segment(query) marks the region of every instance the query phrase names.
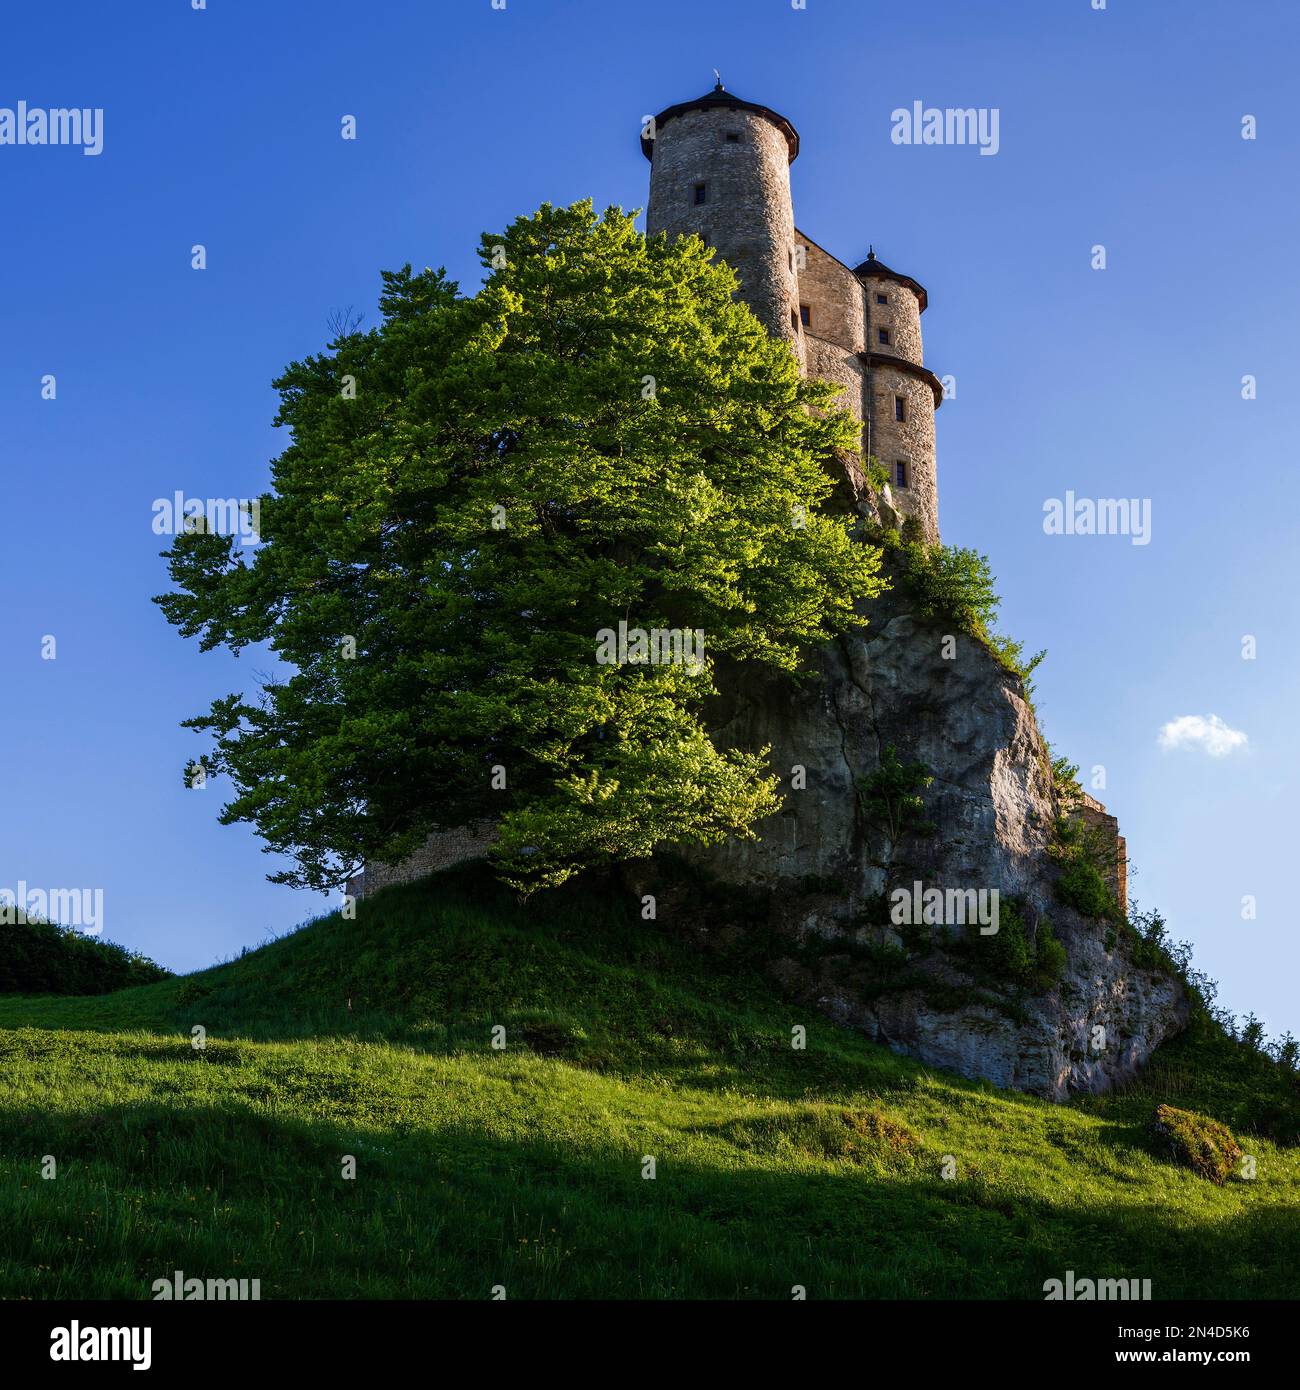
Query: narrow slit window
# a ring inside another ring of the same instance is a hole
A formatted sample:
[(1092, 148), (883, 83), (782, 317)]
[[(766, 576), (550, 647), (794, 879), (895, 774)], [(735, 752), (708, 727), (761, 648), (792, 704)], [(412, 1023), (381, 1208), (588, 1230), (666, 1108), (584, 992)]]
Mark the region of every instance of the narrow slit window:
[(811, 327), (812, 319), (812, 312), (810, 306), (806, 305), (801, 305), (799, 311), (800, 321), (804, 327)]
[(704, 205), (707, 201), (707, 183), (701, 182), (693, 185), (693, 199), (694, 205)]
[(896, 485), (901, 488), (907, 488), (910, 486), (908, 473), (908, 465), (906, 461), (902, 460), (897, 460), (895, 464), (895, 477)]
[(906, 402), (904, 397), (896, 395), (894, 398), (894, 414), (896, 422), (904, 422), (906, 419)]
[(890, 346), (890, 331), (886, 328), (882, 327), (877, 329), (878, 337), (878, 344), (884, 346)]

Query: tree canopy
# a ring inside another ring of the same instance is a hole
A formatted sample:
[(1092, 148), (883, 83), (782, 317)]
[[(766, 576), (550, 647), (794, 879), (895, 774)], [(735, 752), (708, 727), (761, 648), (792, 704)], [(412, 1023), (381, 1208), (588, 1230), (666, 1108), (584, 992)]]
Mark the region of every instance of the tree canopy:
[[(234, 783), (222, 820), (253, 822), (268, 848), (296, 861), (274, 880), (319, 888), (335, 886), (366, 860), (400, 860), (434, 830), (488, 820), (501, 826), (494, 855), (502, 877), (522, 889), (557, 883), (587, 865), (745, 833), (780, 801), (764, 752), (716, 748), (705, 719), (719, 658), (798, 672), (811, 647), (860, 622), (854, 603), (878, 591), (879, 550), (853, 537), (850, 519), (829, 509), (834, 454), (858, 446), (855, 422), (833, 406), (834, 388), (800, 377), (793, 354), (733, 298), (736, 277), (697, 239), (643, 238), (625, 213), (584, 203), (542, 209), (481, 242), (485, 284), (468, 297), (440, 270), (384, 272), (380, 323), (368, 332), (348, 331), (280, 376), (278, 424), (291, 432), (260, 505), (260, 546), (251, 552), (201, 527), (178, 536), (166, 556), (175, 590), (156, 599), (171, 622), (206, 649), (266, 644), (290, 672), (252, 694), (229, 694), (186, 725), (213, 736), (203, 766)], [(702, 661), (653, 644), (659, 633), (702, 637)], [(611, 632), (628, 639), (609, 660)]]

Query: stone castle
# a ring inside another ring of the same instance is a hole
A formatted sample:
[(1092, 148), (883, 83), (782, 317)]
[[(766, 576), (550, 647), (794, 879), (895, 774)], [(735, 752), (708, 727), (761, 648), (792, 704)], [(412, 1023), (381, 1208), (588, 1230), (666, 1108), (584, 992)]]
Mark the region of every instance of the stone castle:
[[(1052, 829), (1064, 815), (1081, 818), (1111, 852), (1111, 889), (1121, 907), (1127, 906), (1127, 860), (1117, 821), (1092, 797), (1066, 804), (1054, 784), (1050, 756), (1022, 684), (984, 643), (916, 613), (902, 582), (872, 602), (868, 626), (813, 653), (814, 679), (799, 683), (766, 671), (723, 686), (713, 721), (719, 746), (769, 750), (775, 773), (804, 768), (808, 785), (789, 792), (781, 811), (756, 825), (756, 836), (685, 855), (772, 940), (791, 944), (770, 959), (770, 971), (791, 996), (897, 1050), (958, 1073), (1061, 1099), (1074, 1092), (1103, 1091), (1136, 1075), (1160, 1041), (1183, 1026), (1187, 1004), (1178, 982), (1137, 966), (1121, 935), (1059, 901)], [(651, 163), (647, 234), (698, 235), (736, 272), (739, 295), (771, 333), (789, 344), (804, 373), (835, 382), (862, 428), (861, 453), (841, 460), (856, 510), (933, 542), (939, 540), (934, 419), (944, 388), (923, 362), (920, 319), (928, 300), (922, 285), (870, 256), (853, 269), (833, 257), (794, 226), (789, 169), (800, 143), (792, 124), (773, 110), (733, 97), (720, 84), (700, 99), (670, 106), (644, 126), (641, 147)], [(942, 953), (909, 959), (905, 973), (884, 991), (862, 963), (861, 949), (899, 948), (899, 937), (880, 916), (879, 902), (899, 879), (942, 887), (995, 889), (1018, 903), (1032, 941), (1050, 925), (1069, 961), (1060, 987), (1009, 1007)], [(910, 846), (902, 865), (861, 810), (859, 791), (892, 747), (933, 771), (924, 806), (933, 835)], [(401, 865), (372, 864), (347, 887), (357, 897), (484, 854), (496, 836), (490, 824), (439, 832)], [(632, 893), (655, 893), (673, 916), (690, 919), (690, 903), (676, 900), (672, 865), (657, 859), (622, 866), (623, 885)], [(732, 927), (705, 914), (692, 927), (703, 946), (724, 949)], [(888, 486), (867, 477), (870, 458), (887, 470)], [(956, 660), (942, 654), (956, 640)]]
[[(862, 423), (862, 460), (874, 457), (889, 475), (887, 502), (902, 517), (914, 517), (927, 541), (939, 540), (935, 430), (935, 413), (943, 398), (943, 385), (923, 361), (921, 317), (927, 306), (927, 292), (917, 281), (886, 266), (871, 254), (854, 269), (835, 258), (795, 226), (789, 170), (799, 151), (799, 136), (790, 121), (769, 108), (733, 97), (720, 83), (704, 97), (668, 107), (645, 125), (641, 144), (651, 166), (646, 234), (697, 235), (737, 272), (740, 296), (770, 333), (789, 342), (803, 373), (842, 385), (841, 403)], [(858, 495), (866, 494), (860, 464), (848, 463)]]
[[(651, 165), (646, 234), (697, 235), (738, 274), (738, 295), (773, 335), (789, 343), (804, 373), (843, 385), (841, 403), (862, 423), (861, 457), (841, 459), (856, 502), (865, 513), (892, 508), (894, 521), (914, 517), (926, 541), (939, 541), (935, 417), (944, 393), (939, 379), (924, 365), (920, 319), (929, 299), (920, 283), (887, 267), (872, 254), (853, 270), (795, 228), (789, 168), (799, 152), (799, 136), (791, 122), (771, 109), (733, 96), (719, 83), (701, 98), (667, 107), (644, 126), (640, 146)], [(371, 864), (346, 886), (354, 898), (427, 875), (484, 852), (496, 837), (488, 825), (440, 831), (401, 865)], [(863, 461), (874, 456), (890, 479), (884, 498), (869, 498)]]

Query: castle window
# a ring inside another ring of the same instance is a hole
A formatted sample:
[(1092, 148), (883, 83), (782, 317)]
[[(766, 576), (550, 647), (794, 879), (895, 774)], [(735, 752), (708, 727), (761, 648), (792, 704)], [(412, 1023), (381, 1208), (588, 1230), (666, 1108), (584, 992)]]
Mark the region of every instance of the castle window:
[(894, 401), (895, 421), (902, 422), (906, 420), (906, 402), (904, 397), (895, 395)]
[(888, 295), (881, 293), (877, 293), (875, 296), (875, 302), (879, 305), (888, 305)]
[(910, 486), (908, 478), (908, 466), (905, 460), (897, 460), (895, 464), (895, 481), (897, 486), (901, 488), (907, 488)]
[(888, 329), (882, 327), (877, 329), (878, 335), (878, 344), (884, 346), (890, 345), (890, 333)]
[(707, 203), (707, 184), (702, 182), (694, 185), (693, 190), (693, 200), (695, 205), (701, 205)]
[(791, 316), (792, 328), (798, 330), (800, 323), (799, 314), (793, 308), (791, 311)]
[(725, 138), (727, 143), (738, 144), (740, 141), (740, 137), (738, 133), (734, 132), (727, 132)]
[(806, 305), (801, 305), (799, 309), (799, 315), (801, 323), (806, 327), (810, 327), (812, 322), (812, 312), (810, 306)]

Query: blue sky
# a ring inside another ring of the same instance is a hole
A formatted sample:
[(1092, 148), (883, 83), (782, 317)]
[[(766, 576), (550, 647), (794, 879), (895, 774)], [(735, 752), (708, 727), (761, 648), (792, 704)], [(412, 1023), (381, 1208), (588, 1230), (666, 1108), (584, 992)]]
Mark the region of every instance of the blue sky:
[[(1093, 0), (933, 0), (925, 6), (832, 0), (664, 0), (652, 6), (584, 0), (450, 0), (374, 3), (148, 0), (114, 7), (88, 1), (16, 9), (0, 49), (0, 105), (103, 107), (104, 151), (0, 146), (0, 500), (7, 523), (0, 628), (9, 671), (0, 699), (8, 794), (0, 807), (0, 886), (102, 886), (107, 934), (182, 970), (211, 963), (319, 912), (324, 899), (265, 883), (270, 861), (248, 828), (217, 825), (222, 787), (185, 791), (179, 769), (202, 745), (178, 723), (264, 668), (182, 642), (148, 599), (166, 586), (151, 503), (168, 496), (256, 496), (279, 449), (270, 382), (285, 363), (324, 345), (328, 312), (352, 304), (374, 322), (380, 268), (442, 264), (468, 288), (477, 282), (476, 237), (546, 200), (644, 205), (647, 171), (637, 140), (641, 116), (708, 89), (716, 65), (732, 91), (786, 113), (803, 137), (792, 175), (799, 226), (850, 264), (868, 250), (927, 285), (926, 361), (958, 384), (938, 419), (943, 538), (987, 552), (999, 581), (1005, 631), (1050, 654), (1038, 675), (1040, 717), (1051, 742), (1085, 768), (1106, 767), (1105, 799), (1129, 838), (1135, 897), (1162, 910), (1235, 1009), (1300, 1032), (1291, 887), (1299, 661), (1294, 605), (1297, 496), (1300, 142), (1293, 78), (1300, 14), (1291, 3)], [(1001, 151), (892, 145), (890, 112), (914, 103), (999, 108)], [(1075, 495), (1151, 499), (1152, 541), (1043, 534), (1043, 501)], [(1217, 758), (1202, 744), (1160, 749), (1158, 730), (1178, 717), (1216, 715), (1248, 742)], [(192, 244), (207, 247), (207, 270), (190, 269)], [(1258, 377), (1258, 399), (1241, 400), (1244, 375)], [(339, 138), (345, 114), (357, 117), (357, 140)], [(1243, 115), (1257, 117), (1258, 139), (1241, 139)], [(1107, 247), (1107, 269), (1091, 269), (1093, 245)], [(44, 375), (57, 377), (57, 399), (40, 398)]]

